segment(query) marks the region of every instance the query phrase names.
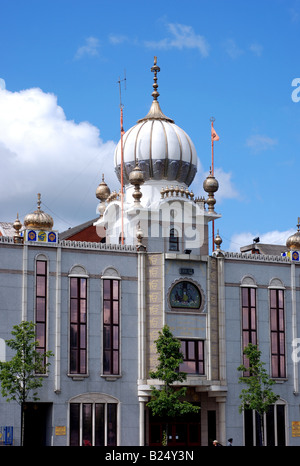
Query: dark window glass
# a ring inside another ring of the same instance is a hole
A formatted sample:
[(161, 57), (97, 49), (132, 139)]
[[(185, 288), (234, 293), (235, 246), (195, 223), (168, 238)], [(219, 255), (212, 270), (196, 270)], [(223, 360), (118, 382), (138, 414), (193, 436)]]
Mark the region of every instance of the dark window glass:
[(70, 373), (86, 374), (87, 370), (87, 290), (87, 278), (73, 277), (70, 280)]
[[(242, 339), (243, 349), (250, 343), (256, 346), (257, 342), (256, 319), (256, 289), (249, 287), (242, 287), (241, 293), (242, 299)], [(243, 363), (247, 368), (248, 361), (245, 355), (243, 355)], [(243, 374), (246, 376), (248, 373)]]
[[(47, 261), (36, 260), (36, 291), (35, 302), (36, 318), (35, 316), (36, 324), (36, 339), (38, 343), (37, 347), (37, 351), (42, 354), (46, 352), (46, 337), (47, 327), (46, 325), (47, 317), (46, 313), (47, 309)], [(41, 372), (43, 373), (46, 367), (42, 367)]]
[(119, 280), (109, 279), (104, 279), (103, 282), (103, 370), (104, 374), (111, 374), (115, 375), (119, 374)]
[(286, 373), (285, 348), (285, 334), (284, 311), (284, 291), (280, 289), (274, 289), (270, 291), (270, 321), (271, 343), (271, 359), (272, 377), (279, 378), (285, 377)]
[(178, 251), (179, 249), (179, 240), (177, 232), (174, 228), (172, 228), (170, 229), (169, 244), (169, 250), (172, 251)]
[(191, 374), (195, 374), (204, 375), (205, 371), (204, 360), (204, 340), (181, 340), (181, 351), (183, 355), (183, 363), (180, 364), (179, 370), (186, 373)]

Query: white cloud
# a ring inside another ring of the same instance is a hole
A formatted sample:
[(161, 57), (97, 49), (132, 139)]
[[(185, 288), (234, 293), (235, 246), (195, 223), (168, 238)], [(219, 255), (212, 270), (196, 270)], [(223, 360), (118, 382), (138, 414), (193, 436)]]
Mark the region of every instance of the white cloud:
[(79, 47), (76, 52), (75, 59), (81, 59), (82, 57), (87, 56), (92, 57), (99, 56), (100, 42), (98, 38), (94, 37), (90, 37), (85, 40), (85, 45)]
[(243, 50), (239, 48), (234, 39), (227, 39), (224, 44), (224, 47), (227, 54), (233, 59), (237, 59), (239, 56), (243, 54)]
[[(56, 97), (37, 88), (15, 92), (0, 89), (0, 154), (1, 168), (0, 175), (1, 221), (14, 221), (18, 212), (22, 222), (22, 217), (35, 209), (38, 191), (42, 196), (42, 208), (53, 216), (56, 228), (61, 230), (74, 225), (73, 221), (79, 223), (95, 217), (98, 201), (95, 196), (95, 191), (101, 180), (103, 170), (105, 166), (105, 178), (109, 184), (117, 182), (113, 169), (113, 163), (107, 163), (108, 159), (112, 162), (115, 145), (113, 141), (103, 142), (96, 127), (87, 122), (76, 123), (67, 119), (62, 108), (58, 105)], [(66, 222), (59, 222), (62, 218)]]
[(145, 44), (147, 47), (152, 48), (168, 50), (174, 48), (181, 50), (184, 49), (198, 49), (200, 53), (203, 57), (207, 57), (209, 53), (209, 47), (208, 43), (204, 37), (195, 33), (194, 29), (190, 26), (176, 23), (167, 23), (167, 29), (171, 36), (158, 41), (146, 41)]
[(287, 238), (295, 232), (295, 230), (289, 229), (291, 230), (281, 231), (276, 230), (264, 233), (254, 232), (245, 232), (237, 233), (232, 236), (229, 248), (229, 251), (240, 252), (240, 248), (247, 245), (252, 244), (255, 237), (259, 237), (262, 244), (285, 245)]
[(130, 41), (129, 39), (126, 35), (116, 34), (110, 34), (109, 36), (109, 40), (112, 44), (117, 45), (126, 42)]
[(255, 55), (259, 57), (262, 55), (263, 48), (260, 44), (256, 43), (254, 43), (250, 45), (249, 50)]
[(278, 142), (277, 139), (268, 136), (257, 134), (250, 136), (246, 141), (246, 145), (250, 148), (255, 152), (259, 152), (267, 150), (273, 148), (276, 144), (277, 146)]

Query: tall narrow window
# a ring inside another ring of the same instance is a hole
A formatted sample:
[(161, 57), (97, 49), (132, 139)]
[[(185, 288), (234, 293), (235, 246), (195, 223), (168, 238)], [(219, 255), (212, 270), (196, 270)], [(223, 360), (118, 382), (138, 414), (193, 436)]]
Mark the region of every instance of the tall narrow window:
[[(248, 287), (242, 287), (241, 291), (242, 295), (242, 333), (243, 349), (250, 343), (256, 346), (257, 342), (256, 314), (256, 288)], [(246, 364), (246, 358), (244, 355), (244, 364)]]
[(119, 373), (119, 280), (111, 279), (103, 279), (103, 374), (118, 375)]
[(87, 374), (87, 279), (80, 277), (72, 277), (70, 280), (70, 373), (74, 374)]
[(284, 290), (280, 289), (270, 289), (270, 321), (271, 343), (271, 359), (272, 377), (281, 378), (286, 376), (285, 346), (285, 329), (284, 306)]
[(36, 337), (38, 344), (36, 348), (38, 352), (42, 353), (46, 352), (47, 316), (47, 261), (41, 260), (36, 260), (36, 295), (35, 299), (36, 315)]

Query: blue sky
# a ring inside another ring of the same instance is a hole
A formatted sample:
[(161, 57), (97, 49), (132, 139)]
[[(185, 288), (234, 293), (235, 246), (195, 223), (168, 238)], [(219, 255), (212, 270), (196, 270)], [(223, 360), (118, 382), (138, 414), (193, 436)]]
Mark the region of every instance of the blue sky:
[(113, 170), (113, 150), (119, 139), (119, 79), (126, 77), (126, 87), (121, 85), (124, 108), (124, 126), (126, 131), (148, 112), (151, 102), (153, 76), (150, 70), (155, 54), (158, 58), (160, 103), (162, 110), (189, 134), (195, 145), (200, 164), (198, 173), (192, 188), (196, 195), (204, 195), (202, 184), (211, 164), (210, 117), (214, 115), (216, 131), (221, 139), (215, 143), (215, 173), (220, 185), (215, 209), (223, 216), (217, 223), (225, 250), (237, 250), (257, 235), (265, 242), (283, 244), (289, 234), (295, 231), (300, 209), (297, 204), (300, 167), (300, 68), (299, 64), (300, 0), (217, 0), (213, 2), (198, 0), (152, 2), (108, 0), (0, 0), (0, 192), (1, 198), (0, 221), (14, 221), (18, 212), (21, 220), (35, 208), (37, 193), (41, 192), (43, 209), (53, 216), (56, 228), (62, 230), (95, 217), (97, 204), (95, 192), (103, 173), (111, 189), (118, 189), (118, 183)]

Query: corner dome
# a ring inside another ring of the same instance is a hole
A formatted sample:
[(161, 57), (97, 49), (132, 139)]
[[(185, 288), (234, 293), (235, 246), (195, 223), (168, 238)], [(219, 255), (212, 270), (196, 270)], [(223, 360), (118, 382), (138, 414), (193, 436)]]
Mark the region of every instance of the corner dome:
[[(151, 69), (154, 74), (153, 93), (152, 91), (153, 101), (151, 107), (147, 115), (143, 118), (138, 120), (137, 124), (124, 133), (123, 138), (123, 184), (130, 184), (129, 180), (130, 174), (138, 162), (140, 168), (143, 172), (144, 180), (146, 182), (150, 180), (162, 180), (183, 183), (188, 186), (192, 183), (197, 171), (197, 155), (194, 144), (185, 131), (175, 124), (173, 120), (164, 115), (157, 100), (159, 94), (157, 90), (157, 72), (161, 70), (156, 64), (156, 56), (155, 58), (154, 65)], [(121, 139), (115, 150), (114, 158), (115, 170), (119, 181), (121, 181), (121, 162), (122, 158), (121, 149)]]
[(38, 195), (38, 208), (32, 213), (27, 214), (24, 219), (24, 227), (28, 229), (30, 229), (51, 230), (53, 226), (53, 220), (51, 216), (40, 209), (41, 200), (40, 199), (41, 195), (39, 193)]
[(300, 219), (298, 219), (297, 230), (297, 232), (296, 232), (289, 237), (286, 242), (286, 246), (291, 250), (295, 250), (300, 251)]

